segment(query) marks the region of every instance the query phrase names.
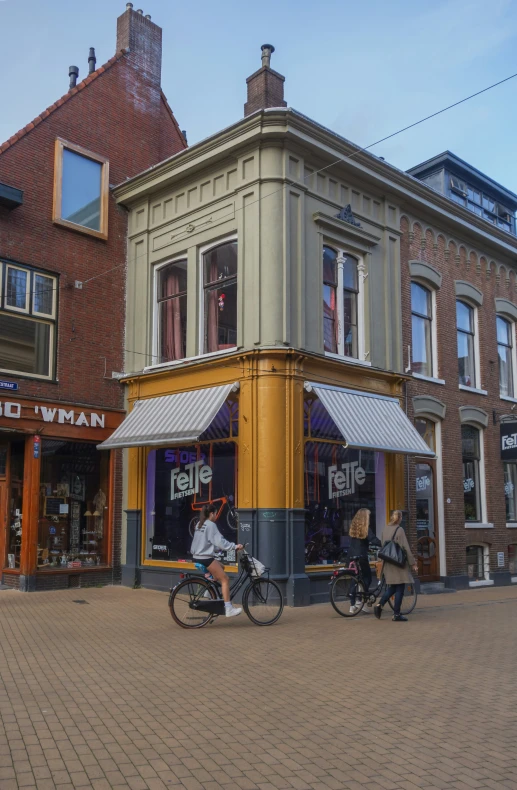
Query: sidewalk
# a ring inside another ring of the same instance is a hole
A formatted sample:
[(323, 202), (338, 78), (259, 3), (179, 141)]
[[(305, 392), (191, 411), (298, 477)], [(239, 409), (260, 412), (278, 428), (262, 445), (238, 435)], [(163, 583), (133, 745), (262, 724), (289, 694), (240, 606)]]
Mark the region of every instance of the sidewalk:
[(351, 621), (338, 617), (328, 604), (302, 609), (286, 609), (277, 626), (257, 628), (244, 615), (189, 633), (172, 623), (164, 593), (122, 588), (93, 589), (23, 595), (13, 591), (0, 592), (0, 790), (34, 787), (44, 790), (77, 788), (149, 790), (172, 788), (191, 790), (272, 790), (286, 788), (298, 790), (514, 790), (517, 786), (516, 720), (514, 698), (515, 656), (517, 652), (517, 588), (486, 588), (449, 595), (422, 596), (409, 624), (394, 624), (387, 615), (379, 623), (370, 615), (360, 615)]

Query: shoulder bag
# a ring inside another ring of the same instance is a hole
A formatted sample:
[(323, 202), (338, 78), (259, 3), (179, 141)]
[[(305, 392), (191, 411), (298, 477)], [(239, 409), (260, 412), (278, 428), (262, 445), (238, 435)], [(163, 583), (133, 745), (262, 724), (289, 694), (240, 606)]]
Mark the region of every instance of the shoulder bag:
[(407, 562), (407, 556), (405, 551), (402, 546), (395, 542), (395, 537), (400, 527), (400, 524), (395, 531), (391, 540), (386, 542), (378, 554), (379, 559), (383, 560), (383, 561), (401, 568), (405, 566)]

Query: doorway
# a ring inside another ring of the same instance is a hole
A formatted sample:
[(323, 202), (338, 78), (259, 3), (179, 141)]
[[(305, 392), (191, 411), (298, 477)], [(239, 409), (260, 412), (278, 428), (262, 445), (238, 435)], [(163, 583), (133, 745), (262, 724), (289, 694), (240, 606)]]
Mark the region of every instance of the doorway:
[(417, 463), (415, 467), (416, 496), (417, 557), (419, 578), (423, 581), (435, 581), (439, 579), (438, 566), (438, 539), (436, 525), (435, 476), (435, 463)]

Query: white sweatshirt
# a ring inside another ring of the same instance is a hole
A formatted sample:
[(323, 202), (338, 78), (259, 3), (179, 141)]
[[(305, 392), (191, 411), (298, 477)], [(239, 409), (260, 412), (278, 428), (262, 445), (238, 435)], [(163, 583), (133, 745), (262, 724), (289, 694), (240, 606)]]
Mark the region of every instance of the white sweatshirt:
[(207, 519), (200, 528), (196, 528), (191, 548), (191, 552), (194, 558), (205, 559), (216, 556), (217, 550), (222, 550), (227, 551), (235, 548), (236, 544), (225, 539), (218, 530), (216, 523)]

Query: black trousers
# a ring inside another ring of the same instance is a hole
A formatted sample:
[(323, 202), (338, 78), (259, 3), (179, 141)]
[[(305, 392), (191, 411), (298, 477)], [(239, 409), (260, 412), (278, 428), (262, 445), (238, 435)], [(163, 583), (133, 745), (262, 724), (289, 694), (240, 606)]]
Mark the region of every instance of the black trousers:
[[(372, 572), (367, 558), (361, 558), (359, 562), (360, 562), (360, 568), (362, 577), (364, 582), (365, 590), (367, 595), (372, 579)], [(356, 591), (358, 587), (354, 586), (350, 598), (352, 607), (354, 606), (356, 601)]]
[(394, 584), (387, 587), (380, 601), (380, 605), (384, 606), (391, 597), (394, 596), (394, 616), (400, 615), (401, 606), (405, 590), (405, 582), (400, 584)]

